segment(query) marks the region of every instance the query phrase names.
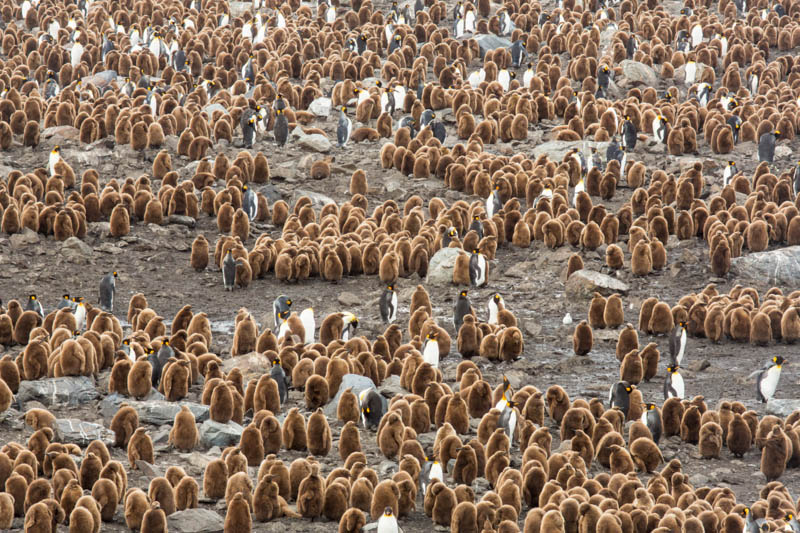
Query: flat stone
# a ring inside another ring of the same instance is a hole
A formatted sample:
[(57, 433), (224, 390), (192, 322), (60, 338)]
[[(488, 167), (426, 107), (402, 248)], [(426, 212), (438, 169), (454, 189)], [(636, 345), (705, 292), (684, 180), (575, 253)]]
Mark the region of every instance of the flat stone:
[(194, 228), (196, 224), (196, 220), (191, 217), (183, 215), (169, 215), (168, 220), (169, 224), (176, 224), (184, 226), (191, 228)]
[(18, 249), (31, 244), (39, 244), (40, 239), (37, 233), (28, 228), (24, 228), (21, 232), (11, 235), (9, 239), (12, 249)]
[(321, 193), (313, 192), (315, 191), (303, 190), (296, 190), (295, 200), (302, 196), (306, 196), (310, 198), (312, 202), (312, 207), (317, 210), (328, 204), (336, 203), (333, 199), (326, 195)]
[(787, 158), (792, 156), (793, 152), (792, 148), (788, 145), (782, 144), (775, 147), (774, 159), (780, 159)]
[(359, 305), (363, 302), (363, 298), (351, 292), (346, 291), (339, 294), (337, 298), (338, 301), (341, 305), (350, 307)]
[(352, 392), (358, 396), (360, 392), (370, 388), (378, 389), (370, 378), (361, 375), (353, 374), (345, 374), (342, 379), (339, 389), (334, 397), (323, 409), (324, 414), (328, 417), (335, 417), (340, 397), (345, 390), (352, 387)]
[(456, 259), (463, 251), (456, 248), (442, 248), (436, 252), (430, 260), (428, 268), (426, 283), (441, 287), (451, 285), (453, 281), (453, 270), (455, 265)]
[(316, 116), (321, 117), (328, 117), (332, 106), (332, 102), (330, 98), (324, 97), (320, 97), (311, 102), (307, 110)]
[(209, 418), (209, 407), (195, 402), (170, 402), (165, 400), (164, 396), (153, 388), (150, 395), (140, 402), (115, 393), (107, 396), (100, 402), (100, 411), (105, 419), (113, 418), (123, 401), (136, 410), (142, 423), (158, 426), (167, 424), (172, 425), (175, 417), (183, 405), (186, 405), (193, 414), (198, 423), (205, 421)]
[(137, 468), (146, 476), (151, 480), (158, 477), (162, 477), (164, 475), (159, 468), (143, 460), (137, 459), (136, 464)]
[(384, 397), (391, 398), (397, 395), (402, 395), (407, 392), (400, 384), (400, 376), (396, 375), (391, 375), (384, 380), (379, 390), (379, 391)]
[(582, 269), (572, 273), (566, 283), (566, 292), (567, 296), (579, 298), (587, 298), (592, 297), (594, 292), (599, 292), (606, 296), (616, 293), (624, 293), (628, 291), (628, 286), (623, 282), (615, 278), (602, 273), (586, 269)]
[(78, 141), (80, 138), (80, 132), (76, 127), (64, 125), (66, 126), (55, 126), (44, 129), (41, 133), (41, 137), (44, 139), (55, 138), (56, 144), (59, 142), (59, 138), (69, 140)]
[(643, 84), (649, 87), (656, 87), (658, 79), (653, 69), (647, 65), (639, 62), (625, 59), (620, 64), (624, 80), (631, 84)]
[(61, 246), (61, 254), (66, 258), (70, 260), (87, 260), (91, 258), (93, 254), (92, 248), (84, 242), (76, 237), (70, 237), (63, 242)]
[(301, 147), (318, 152), (325, 153), (329, 152), (332, 148), (332, 145), (329, 139), (325, 136), (321, 134), (313, 134), (309, 135), (305, 134), (299, 137), (297, 144)]
[(269, 372), (271, 368), (271, 362), (268, 357), (253, 351), (252, 353), (230, 358), (223, 361), (222, 368), (223, 372), (228, 373), (234, 368), (238, 368), (242, 374), (244, 384), (248, 383), (252, 379), (258, 379), (262, 375)]
[(172, 533), (222, 533), (224, 530), (224, 518), (217, 513), (208, 509), (197, 508), (174, 512), (167, 519), (168, 530)]
[(574, 148), (581, 150), (589, 150), (596, 147), (600, 153), (604, 154), (608, 143), (592, 141), (560, 141), (554, 140), (539, 144), (533, 148), (533, 156), (537, 157), (543, 154), (547, 155), (551, 161), (561, 161), (568, 152)]
[(222, 448), (238, 444), (243, 431), (243, 427), (236, 423), (231, 421), (226, 424), (219, 423), (209, 419), (202, 423), (199, 428), (200, 439), (206, 447), (220, 446)]
[(774, 415), (782, 418), (786, 418), (795, 411), (800, 410), (800, 400), (794, 399), (775, 399), (773, 398), (767, 402), (766, 409), (767, 414)]
[(96, 399), (99, 395), (91, 378), (84, 376), (71, 377), (51, 378), (30, 381), (21, 381), (17, 395), (17, 401), (21, 404), (30, 401), (37, 401), (47, 406), (68, 404), (73, 406), (84, 404)]
[(104, 88), (117, 78), (117, 72), (113, 70), (105, 70), (82, 78), (82, 84), (90, 83), (99, 89)]
[(769, 251), (748, 254), (732, 259), (731, 274), (734, 278), (757, 282), (763, 284), (797, 286), (800, 282), (800, 246), (791, 246)]
[(481, 58), (485, 57), (486, 52), (500, 48), (508, 48), (513, 44), (509, 39), (492, 34), (481, 34), (474, 37), (477, 42), (478, 42)]
[(55, 433), (59, 442), (76, 444), (82, 447), (86, 446), (91, 442), (95, 440), (100, 440), (109, 445), (113, 444), (114, 440), (114, 433), (101, 425), (76, 419), (57, 419), (55, 422)]

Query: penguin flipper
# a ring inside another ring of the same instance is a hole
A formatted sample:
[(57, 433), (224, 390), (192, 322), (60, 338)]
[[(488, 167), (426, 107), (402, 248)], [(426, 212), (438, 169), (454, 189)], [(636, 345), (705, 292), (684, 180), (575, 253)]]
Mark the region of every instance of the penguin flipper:
[(361, 528), (362, 532), (370, 531), (372, 530), (376, 530), (378, 526), (378, 522), (374, 522), (364, 526)]

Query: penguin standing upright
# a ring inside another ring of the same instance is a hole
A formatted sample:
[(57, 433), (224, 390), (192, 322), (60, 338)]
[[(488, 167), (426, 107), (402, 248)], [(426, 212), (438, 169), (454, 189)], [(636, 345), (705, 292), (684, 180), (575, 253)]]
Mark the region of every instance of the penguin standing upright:
[(653, 121), (652, 125), (652, 129), (655, 140), (660, 143), (665, 144), (669, 133), (669, 127), (666, 118), (659, 114)]
[(253, 64), (254, 59), (254, 55), (251, 53), (248, 58), (248, 59), (241, 69), (241, 78), (245, 79), (249, 78), (251, 80), (255, 80), (255, 74)]
[(469, 265), (470, 284), (475, 287), (480, 287), (486, 285), (488, 278), (488, 262), (486, 258), (478, 249), (474, 249), (470, 258)]
[(299, 317), (303, 326), (305, 334), (304, 340), (304, 344), (310, 344), (314, 343), (316, 326), (313, 306), (305, 309), (300, 313)]
[(62, 294), (62, 299), (57, 306), (56, 309), (69, 308), (73, 308), (73, 306), (69, 296), (69, 294)]
[(160, 381), (163, 368), (162, 367), (156, 352), (152, 347), (147, 350), (147, 359), (151, 366), (152, 370), (151, 379), (151, 383), (153, 387), (158, 387)]
[(711, 96), (712, 87), (709, 83), (703, 82), (705, 83), (701, 83), (697, 90), (698, 100), (701, 106), (706, 107)]
[(55, 169), (55, 165), (61, 160), (61, 153), (60, 146), (56, 145), (51, 151), (49, 157), (48, 166), (49, 172), (51, 177), (55, 175), (56, 173)]
[(622, 129), (622, 145), (626, 151), (633, 151), (635, 148), (637, 140), (637, 129), (631, 120), (626, 114)]
[(502, 411), (506, 406), (507, 401), (512, 395), (511, 385), (506, 375), (504, 373), (503, 377), (502, 392), (500, 400), (495, 404), (495, 409)]
[(597, 77), (598, 88), (606, 91), (608, 87), (611, 77), (610, 68), (606, 65), (602, 65), (598, 68)]
[(681, 320), (675, 327), (671, 333), (669, 341), (669, 345), (671, 360), (672, 364), (678, 366), (682, 364), (685, 354), (687, 339), (687, 323)]
[(487, 217), (491, 218), (502, 209), (502, 204), (499, 191), (499, 186), (495, 186), (486, 200), (486, 209)]
[[(606, 168), (611, 160), (616, 160), (621, 162), (623, 153), (621, 149), (620, 145), (617, 141), (616, 138), (612, 138), (607, 147), (606, 152)], [(620, 166), (621, 171), (624, 176), (624, 167)]]
[(405, 127), (409, 129), (410, 137), (413, 138), (416, 136), (416, 119), (412, 116), (408, 116), (401, 119), (398, 124), (398, 129)]
[(86, 324), (86, 309), (85, 304), (81, 301), (79, 301), (74, 311), (74, 313), (76, 324), (76, 330), (79, 331), (83, 330)]
[(759, 162), (765, 162), (772, 163), (774, 159), (775, 147), (777, 138), (780, 134), (780, 131), (776, 130), (773, 132), (766, 132), (760, 136), (758, 146), (758, 152)]
[(114, 302), (116, 279), (118, 276), (118, 272), (114, 271), (105, 275), (101, 280), (99, 290), (99, 306), (105, 311), (112, 313), (114, 312)]
[(159, 350), (157, 354), (158, 360), (162, 368), (164, 367), (169, 359), (175, 355), (174, 351), (169, 344), (169, 340), (164, 339)]
[(250, 113), (246, 113), (242, 115), (241, 124), (243, 139), (243, 146), (246, 148), (251, 148), (255, 141), (257, 125), (257, 116), (254, 112), (250, 111)]
[(434, 137), (443, 145), (446, 138), (446, 128), (442, 122), (438, 120), (432, 120), (430, 123), (430, 127)]
[(577, 198), (580, 193), (585, 191), (585, 182), (582, 176), (579, 181), (574, 188), (572, 202), (573, 207), (577, 207)]
[(378, 428), (381, 419), (386, 411), (387, 406), (384, 399), (374, 388), (371, 387), (360, 392), (358, 396), (361, 413), (361, 421), (363, 426), (367, 429), (374, 428)]
[(470, 73), (467, 79), (468, 82), (473, 89), (477, 89), (484, 80), (485, 82), (486, 74), (485, 69), (481, 68)]
[(280, 315), (283, 313), (288, 313), (292, 304), (292, 300), (288, 297), (284, 295), (281, 295), (274, 300), (273, 305), (274, 327), (278, 328), (282, 321)]
[(738, 144), (740, 132), (742, 124), (742, 119), (736, 115), (732, 115), (726, 120), (726, 124), (731, 128), (733, 137), (734, 145)]
[(395, 93), (390, 87), (386, 87), (383, 91), (381, 95), (381, 112), (385, 112), (389, 114), (389, 115), (393, 115), (396, 109), (396, 104)]
[(288, 398), (288, 387), (289, 385), (286, 374), (278, 358), (275, 358), (272, 362), (272, 366), (270, 372), (270, 377), (276, 381), (278, 387), (279, 397), (281, 405), (285, 404)]
[(516, 78), (516, 73), (508, 70), (504, 68), (499, 71), (497, 76), (497, 80), (505, 93), (509, 90), (511, 80)]
[(760, 402), (765, 403), (772, 399), (776, 391), (779, 381), (782, 367), (785, 361), (783, 357), (778, 355), (773, 357), (758, 373), (756, 381), (756, 388), (757, 398)]
[(684, 381), (679, 371), (679, 366), (674, 364), (667, 367), (667, 372), (664, 385), (664, 400), (675, 397), (682, 400), (685, 392), (684, 385)]
[(468, 296), (467, 290), (460, 290), (458, 298), (454, 307), (453, 321), (456, 333), (457, 335), (463, 323), (464, 316), (471, 313), (472, 309)]
[(346, 342), (353, 337), (357, 328), (358, 328), (359, 322), (356, 316), (352, 313), (348, 312), (344, 312), (342, 317), (343, 323), (343, 327), (341, 335), (341, 340)]
[(377, 523), (377, 533), (402, 533), (402, 529), (399, 527), (398, 522), (394, 514), (391, 506), (386, 506), (384, 513), (379, 519)]
[(789, 527), (792, 533), (800, 533), (800, 523), (797, 519), (794, 513), (790, 512), (783, 517)]
[(795, 167), (792, 180), (793, 185), (793, 189), (796, 199), (800, 191), (800, 161), (798, 161)]
[(521, 66), (522, 62), (526, 60), (528, 56), (527, 51), (527, 43), (525, 39), (518, 39), (511, 44), (510, 50), (512, 62), (512, 68), (518, 68)]
[(346, 146), (350, 138), (352, 131), (352, 121), (346, 114), (346, 107), (342, 105), (340, 112), (340, 116), (337, 128), (337, 139), (338, 145), (341, 149)]
[(276, 114), (276, 118), (273, 131), (276, 142), (279, 146), (284, 146), (288, 139), (288, 120), (283, 110), (283, 109), (276, 108), (275, 112)]
[(379, 302), (379, 308), (381, 317), (384, 323), (392, 323), (396, 320), (397, 310), (397, 295), (393, 284), (388, 284), (382, 293)]
[(242, 196), (242, 207), (248, 218), (251, 222), (255, 220), (258, 214), (258, 202), (254, 191), (247, 185), (243, 185), (242, 188), (243, 195)]
[(28, 311), (35, 311), (40, 317), (44, 318), (45, 314), (44, 313), (43, 308), (40, 302), (35, 294), (30, 294), (28, 300), (26, 303), (25, 310)]
[(660, 412), (657, 406), (653, 403), (646, 403), (642, 405), (645, 409), (641, 418), (641, 422), (645, 424), (650, 431), (653, 441), (658, 445), (662, 432), (663, 426)]
[(507, 399), (498, 420), (498, 427), (502, 428), (508, 437), (510, 445), (513, 446), (515, 439), (515, 431), (517, 423), (517, 415), (514, 408), (518, 405), (516, 403)]
[(226, 291), (232, 291), (234, 287), (237, 264), (238, 266), (239, 262), (233, 257), (233, 251), (229, 248), (223, 261), (222, 269), (223, 281), (223, 286)]
[(475, 231), (478, 236), (478, 241), (484, 237), (483, 226), (480, 215), (476, 214), (472, 216), (472, 221), (467, 231)]
[(497, 324), (499, 311), (504, 308), (504, 301), (502, 296), (498, 293), (494, 293), (490, 298), (488, 304), (488, 323), (491, 325)]
[(426, 457), (420, 473), (419, 479), (421, 493), (425, 494), (428, 487), (434, 479), (444, 482), (443, 470), (441, 464), (435, 460), (430, 460)]
[(437, 332), (433, 331), (427, 334), (425, 341), (422, 348), (423, 361), (429, 363), (433, 368), (438, 368), (440, 355), (439, 350), (439, 346), (437, 340)]
[(620, 381), (611, 386), (609, 393), (609, 404), (610, 408), (618, 407), (627, 416), (630, 405), (630, 394), (635, 386), (625, 381)]
[(736, 166), (736, 162), (731, 160), (727, 164), (723, 172), (723, 187), (727, 186), (730, 182), (732, 177), (738, 173), (738, 170)]
[(535, 75), (534, 67), (532, 62), (529, 62), (525, 71), (522, 78), (523, 82), (523, 88), (530, 88), (530, 83)]

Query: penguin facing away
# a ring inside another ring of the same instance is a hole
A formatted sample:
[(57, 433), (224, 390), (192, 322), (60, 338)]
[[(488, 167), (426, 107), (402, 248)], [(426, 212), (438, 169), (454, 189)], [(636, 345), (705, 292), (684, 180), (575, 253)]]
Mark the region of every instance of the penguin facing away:
[(282, 322), (282, 317), (280, 316), (282, 313), (286, 313), (286, 317), (288, 317), (288, 313), (292, 304), (292, 300), (288, 297), (284, 295), (281, 295), (274, 300), (273, 305), (274, 327), (277, 329)]
[(225, 291), (232, 291), (234, 287), (236, 271), (238, 265), (242, 264), (241, 260), (236, 260), (233, 255), (233, 251), (229, 249), (223, 262), (222, 269), (223, 283)]
[(101, 280), (99, 290), (99, 306), (105, 311), (113, 313), (114, 307), (115, 286), (118, 275), (117, 270), (105, 275)]
[(756, 397), (760, 402), (765, 403), (769, 401), (774, 395), (778, 385), (783, 364), (787, 361), (782, 356), (778, 355), (773, 357), (758, 373), (756, 381)]
[(273, 132), (276, 141), (279, 146), (283, 146), (287, 143), (288, 137), (288, 120), (282, 108), (276, 108), (276, 118)]
[(777, 138), (780, 134), (780, 131), (776, 130), (773, 132), (767, 132), (761, 135), (758, 144), (758, 154), (759, 162), (765, 161), (771, 164), (774, 160), (775, 146)]
[(645, 403), (641, 405), (644, 409), (641, 419), (641, 422), (645, 424), (650, 431), (654, 442), (657, 444), (661, 438), (663, 426), (660, 412), (654, 403)]
[(631, 384), (625, 381), (620, 381), (611, 386), (609, 393), (609, 402), (610, 408), (619, 407), (622, 412), (627, 416), (630, 405), (630, 394), (635, 387)]
[(379, 303), (379, 308), (381, 317), (384, 323), (392, 323), (396, 320), (397, 312), (397, 295), (395, 291), (394, 284), (388, 284), (382, 293)]
[(464, 316), (471, 313), (471, 305), (468, 296), (468, 290), (460, 290), (454, 309), (453, 321), (456, 333), (457, 335), (463, 323)]

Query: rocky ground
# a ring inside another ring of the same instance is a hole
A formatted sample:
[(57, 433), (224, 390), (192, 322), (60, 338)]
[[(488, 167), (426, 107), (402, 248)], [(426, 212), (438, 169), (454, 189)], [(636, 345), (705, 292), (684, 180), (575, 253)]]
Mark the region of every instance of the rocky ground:
[[(95, 304), (101, 275), (118, 270), (116, 315), (123, 320), (130, 295), (144, 292), (151, 307), (168, 320), (186, 303), (210, 316), (214, 337), (212, 350), (224, 359), (230, 358), (233, 318), (239, 309), (246, 306), (264, 328), (269, 326), (272, 300), (280, 294), (290, 295), (297, 310), (313, 305), (318, 325), (328, 313), (349, 309), (361, 319), (360, 333), (372, 339), (382, 330), (377, 303), (382, 285), (376, 277), (349, 277), (334, 285), (317, 279), (288, 286), (273, 279), (255, 280), (248, 289), (225, 293), (217, 267), (198, 273), (189, 266), (190, 244), (202, 232), (213, 245), (218, 236), (215, 220), (202, 215), (195, 224), (135, 225), (130, 235), (118, 240), (109, 237), (107, 223), (92, 224), (85, 241), (61, 243), (31, 233), (0, 237), (0, 297), (5, 301), (36, 293), (47, 310), (57, 304), (62, 293), (82, 295)], [(608, 387), (620, 377), (614, 353), (618, 330), (595, 330), (595, 346), (586, 357), (576, 357), (572, 350), (573, 325), (587, 316), (589, 298), (565, 283), (566, 259), (578, 250), (587, 269), (604, 272), (604, 248), (584, 252), (567, 246), (551, 251), (538, 241), (526, 250), (505, 246), (498, 250), (486, 288), (469, 292), (480, 317), (486, 317), (486, 301), (497, 290), (520, 321), (525, 343), (524, 357), (513, 363), (494, 364), (476, 359), (485, 379), (496, 386), (506, 374), (515, 388), (531, 384), (543, 391), (555, 383), (564, 387), (572, 398), (607, 398)], [(254, 146), (269, 156), (273, 177), (271, 184), (254, 187), (273, 202), (281, 197), (291, 204), (303, 194), (321, 201), (347, 201), (349, 177), (356, 168), (364, 169), (368, 175), (370, 209), (389, 198), (401, 203), (414, 193), (427, 200), (438, 195), (447, 202), (476, 199), (445, 189), (438, 179), (413, 180), (393, 170), (381, 171), (377, 154), (384, 141), (315, 153), (292, 144), (279, 151), (268, 137)], [(719, 345), (693, 338), (689, 342), (684, 374), (688, 396), (702, 395), (711, 408), (723, 399), (738, 400), (763, 415), (766, 408), (756, 402), (753, 382), (746, 377), (773, 355), (780, 354), (792, 361), (796, 349), (780, 344), (760, 348), (726, 341)], [(621, 282), (626, 322), (636, 323), (641, 302), (652, 295), (673, 305), (681, 296), (715, 282), (722, 293), (738, 283), (755, 286), (762, 293), (771, 286), (768, 280), (711, 277), (706, 242), (695, 240), (668, 243), (668, 267), (641, 279), (632, 277), (628, 268), (611, 274)], [(16, 168), (26, 171), (46, 165), (50, 147), (60, 143), (63, 156), (79, 174), (88, 167), (97, 169), (103, 182), (113, 177), (120, 181), (149, 172), (150, 165), (127, 147), (114, 148), (102, 140), (86, 150), (64, 129), (47, 136), (35, 151), (18, 145), (0, 156), (0, 175)], [(745, 504), (756, 498), (765, 480), (759, 470), (760, 451), (752, 450), (742, 459), (733, 459), (725, 449), (721, 460), (701, 460), (695, 448), (673, 437), (661, 443), (665, 459), (680, 458), (693, 486), (729, 486)], [(52, 404), (53, 396), (22, 402), (6, 413), (0, 426), (0, 443), (25, 442), (32, 431), (16, 418), (20, 412), (42, 404), (60, 417), (109, 426), (115, 400), (107, 398), (108, 371), (87, 386), (87, 393), (95, 398), (76, 404)], [(175, 452), (166, 443), (170, 422), (146, 424), (156, 445), (156, 465), (129, 472), (129, 486), (144, 487), (170, 465), (179, 465), (199, 480), (208, 461), (220, 455), (220, 447), (203, 447), (189, 454)], [(701, 140), (699, 154), (665, 159), (661, 148), (642, 142), (633, 157), (652, 167), (675, 173), (693, 161), (703, 161), (709, 195), (719, 190), (725, 157), (713, 156)], [(451, 317), (458, 289), (447, 283), (429, 283), (414, 276), (398, 281), (399, 324), (407, 325), (410, 297), (417, 284), (423, 284), (430, 294), (437, 321), (455, 337)], [(570, 144), (550, 142), (552, 122), (534, 126), (527, 141), (485, 147), (489, 152), (537, 154), (543, 149), (559, 160)], [(663, 354), (658, 377), (641, 387), (645, 400), (661, 403), (667, 339), (639, 333), (641, 345), (656, 341)], [(253, 531), (332, 531), (335, 524), (284, 519), (265, 524), (253, 523)], [(361, 434), (369, 463), (383, 477), (395, 471), (397, 464), (385, 460), (376, 445), (374, 433)], [(221, 530), (206, 516), (197, 514), (170, 521), (170, 530), (204, 532)], [(793, 399), (799, 397), (798, 373), (791, 363), (785, 368), (776, 397)], [(420, 495), (417, 510), (401, 522), (406, 533), (429, 530), (432, 522), (423, 514)], [(746, 175), (755, 168), (755, 145), (743, 142), (732, 155)], [(309, 177), (310, 164), (325, 156), (334, 156), (331, 178), (316, 182)], [(318, 457), (325, 474), (340, 464), (335, 445), (342, 425), (331, 418), (335, 448), (328, 457)], [(168, 139), (173, 163), (183, 178), (191, 177), (196, 164), (175, 155), (176, 138)], [(441, 361), (445, 382), (455, 384), (455, 367), (461, 361), (454, 344), (451, 353)], [(266, 232), (277, 238), (282, 228), (255, 224), (246, 246), (251, 246), (259, 234)], [(614, 211), (630, 198), (631, 191), (622, 187), (606, 206)], [(103, 524), (103, 531), (127, 531), (120, 506), (113, 523)], [(788, 157), (799, 145), (787, 144), (776, 166), (781, 170), (794, 165)], [(781, 480), (789, 489), (800, 487), (799, 470), (788, 470)], [(337, 115), (314, 122), (334, 139)], [(225, 504), (201, 500), (201, 507), (223, 517)], [(232, 160), (240, 148), (217, 145), (211, 149), (210, 158), (224, 151)], [(285, 409), (303, 405), (302, 393), (294, 390)], [(444, 114), (450, 136), (445, 144), (454, 144), (452, 115)], [(280, 457), (287, 463), (306, 454), (282, 451)], [(479, 478), (474, 487), (478, 496), (489, 489), (485, 480)], [(188, 400), (198, 402), (202, 385), (194, 385)], [(113, 449), (113, 456), (128, 466), (124, 449)], [(419, 436), (424, 445), (432, 443), (434, 432)], [(6, 353), (17, 354), (21, 347), (0, 347)], [(554, 449), (558, 447), (558, 427), (553, 425)], [(670, 86), (669, 80), (658, 80), (659, 90)], [(518, 453), (511, 466), (521, 465)], [(797, 287), (784, 285), (785, 293)]]

